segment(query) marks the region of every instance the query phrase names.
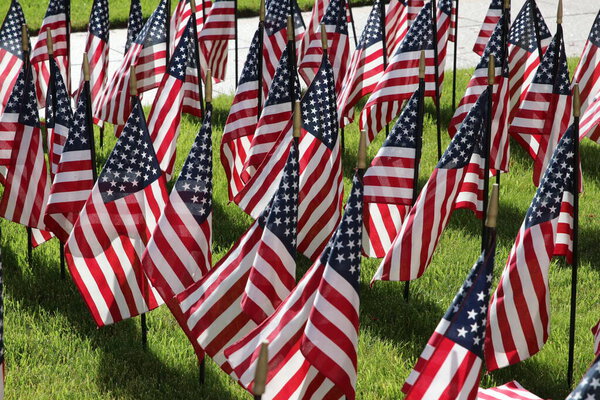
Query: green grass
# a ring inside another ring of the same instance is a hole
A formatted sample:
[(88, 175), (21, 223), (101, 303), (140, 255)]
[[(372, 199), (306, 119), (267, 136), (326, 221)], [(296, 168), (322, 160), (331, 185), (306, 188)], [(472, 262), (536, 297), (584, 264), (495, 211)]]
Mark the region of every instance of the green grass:
[[(46, 11), (47, 5), (47, 0), (19, 0), (24, 10), (26, 20), (32, 33), (37, 33), (40, 27)], [(86, 30), (89, 18), (93, 0), (71, 0), (71, 13), (72, 27), (74, 32)], [(117, 2), (111, 1), (109, 7), (111, 28), (126, 28), (129, 13), (130, 1), (125, 0)], [(259, 0), (238, 0), (239, 17), (257, 16), (259, 11)], [(159, 3), (159, 0), (141, 0), (144, 18), (149, 17)], [(297, 0), (300, 8), (304, 11), (311, 10), (314, 4), (314, 0)], [(0, 19), (5, 17), (10, 1), (6, 0), (0, 4)], [(354, 6), (373, 4), (367, 0), (352, 0), (351, 3)], [(178, 0), (171, 0), (172, 11), (174, 10)]]
[[(5, 335), (7, 368), (6, 399), (250, 399), (249, 395), (217, 368), (211, 360), (207, 361), (206, 382), (202, 387), (198, 382), (196, 358), (188, 341), (167, 309), (162, 307), (148, 314), (149, 342), (147, 350), (141, 347), (139, 317), (97, 330), (72, 280), (60, 280), (58, 248), (56, 240), (33, 251), (33, 265), (28, 266), (25, 228), (2, 220), (2, 246), (4, 258), (5, 297)], [(358, 400), (402, 399), (400, 389), (428, 339), (479, 254), (480, 240), (480, 223), (470, 212), (458, 210), (443, 235), (430, 267), (423, 277), (411, 284), (410, 302), (402, 300), (403, 284), (382, 281), (370, 289), (368, 284), (378, 265), (378, 260), (363, 260), (361, 286)], [(580, 267), (577, 323), (576, 327), (575, 380), (580, 378), (592, 360), (592, 338), (589, 330), (600, 316), (598, 287), (600, 250), (596, 243), (600, 233), (600, 224), (597, 214), (597, 200), (600, 196), (599, 150), (597, 145), (586, 140), (581, 147), (586, 192), (581, 197)], [(564, 399), (569, 391), (566, 382), (570, 284), (571, 270), (561, 259), (553, 260), (550, 273), (552, 331), (548, 342), (540, 353), (526, 362), (483, 376), (482, 385), (487, 387), (515, 379), (543, 398)], [(535, 189), (532, 184), (532, 161), (515, 143), (509, 173), (502, 177), (497, 259), (495, 277), (497, 281)], [(218, 146), (231, 97), (219, 97), (215, 102), (214, 127), (214, 258), (217, 262), (252, 221), (233, 204), (228, 204), (224, 173), (220, 164)], [(426, 117), (421, 184), (425, 183), (436, 162), (435, 127), (432, 107), (429, 103)], [(346, 149), (343, 155), (346, 194), (356, 160), (357, 128), (353, 125), (346, 130)], [(185, 116), (178, 145), (177, 170), (181, 167), (199, 126), (198, 121)], [(445, 90), (442, 105), (444, 132), (451, 115), (449, 91)], [(115, 139), (107, 133), (106, 145), (98, 154), (101, 162), (105, 160)], [(459, 95), (463, 92), (471, 71), (459, 71)], [(374, 156), (383, 139), (381, 134), (369, 148), (369, 157)], [(444, 133), (443, 144), (448, 145), (449, 138)], [(308, 265), (301, 260), (302, 271)]]

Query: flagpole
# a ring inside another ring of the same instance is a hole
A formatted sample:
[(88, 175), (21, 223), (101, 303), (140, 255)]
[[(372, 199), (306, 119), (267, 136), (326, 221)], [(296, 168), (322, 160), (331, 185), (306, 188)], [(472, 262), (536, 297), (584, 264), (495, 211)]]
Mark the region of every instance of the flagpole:
[(259, 22), (258, 27), (259, 36), (258, 45), (258, 62), (257, 69), (258, 67), (257, 103), (258, 101), (257, 110), (257, 118), (260, 119), (263, 104), (262, 103), (263, 81), (263, 52), (264, 30), (265, 8), (265, 0), (260, 0)]
[(93, 122), (91, 104), (90, 77), (90, 73), (89, 60), (86, 52), (83, 56), (83, 62), (84, 84), (87, 90), (88, 98), (87, 97), (86, 121), (87, 129), (90, 134), (91, 161), (92, 165), (92, 173), (93, 181), (96, 182), (97, 178), (96, 152), (95, 149), (95, 140), (93, 132), (94, 127)]
[(70, 38), (71, 32), (71, 0), (65, 0), (65, 5), (67, 17), (66, 26), (67, 33), (66, 37), (67, 49), (67, 91), (70, 98), (72, 84), (71, 79), (71, 42)]
[[(388, 61), (387, 56), (387, 40), (386, 36), (385, 17), (385, 0), (380, 0), (379, 7), (380, 16), (381, 22), (382, 48), (383, 54), (383, 63), (384, 73), (387, 68)], [(389, 124), (385, 125), (386, 136), (390, 135), (389, 134)]]
[(490, 54), (488, 60), (488, 83), (487, 88), (488, 92), (486, 125), (483, 144), (484, 160), (484, 177), (482, 214), (482, 238), (481, 247), (483, 251), (486, 247), (487, 243), (486, 217), (489, 200), (489, 184), (490, 162), (490, 151), (491, 137), (493, 114), (492, 115), (493, 101), (493, 92), (495, 81), (495, 58), (493, 54)]
[[(503, 9), (503, 19), (502, 40), (503, 52), (504, 56), (502, 62), (502, 67), (501, 74), (504, 75), (504, 70), (509, 71), (508, 58), (508, 36), (510, 25), (510, 0), (504, 0)], [(500, 185), (501, 179), (501, 171), (496, 169), (496, 184)]]
[(352, 9), (350, 4), (350, 0), (346, 0), (347, 9), (350, 17), (350, 21), (352, 28), (354, 39), (355, 47), (356, 47), (358, 42), (353, 14)]
[(294, 102), (296, 97), (295, 89), (296, 91), (295, 82), (297, 75), (297, 64), (295, 48), (295, 28), (294, 19), (293, 15), (288, 15), (287, 23), (288, 55), (288, 61), (290, 73), (289, 87), (290, 97), (292, 101), (291, 108), (292, 106), (292, 112), (295, 112), (295, 106)]
[[(237, 0), (234, 0), (234, 34), (235, 56), (235, 77), (236, 87), (237, 89), (239, 74), (239, 62), (238, 39), (238, 4)], [(261, 55), (258, 57), (260, 58), (263, 56)]]
[(204, 115), (204, 110), (203, 93), (201, 71), (199, 52), (200, 51), (199, 44), (197, 28), (196, 7), (195, 0), (190, 0), (191, 14), (192, 19), (193, 17), (192, 24), (193, 26), (192, 31), (193, 35), (193, 39), (195, 50), (194, 60), (197, 67), (198, 81), (198, 90), (200, 107), (201, 113), (201, 117), (205, 116)]
[(573, 89), (574, 142), (573, 144), (574, 164), (573, 169), (575, 175), (573, 179), (573, 213), (572, 264), (571, 262), (572, 273), (570, 311), (569, 343), (568, 364), (567, 379), (568, 387), (572, 388), (573, 378), (574, 352), (575, 342), (575, 325), (576, 319), (578, 267), (579, 261), (578, 247), (579, 229), (579, 189), (580, 185), (579, 176), (579, 152), (580, 154), (579, 133), (580, 105), (579, 86), (576, 84)]
[(432, 6), (433, 37), (434, 51), (435, 96), (436, 109), (436, 113), (437, 137), (437, 145), (438, 159), (441, 158), (442, 153), (441, 136), (441, 106), (440, 101), (439, 78), (438, 74), (439, 70), (438, 63), (438, 42), (437, 19), (437, 9), (436, 5), (435, 0), (431, 0)]
[[(426, 66), (425, 62), (425, 53), (422, 49), (419, 64), (419, 95), (417, 113), (417, 132), (415, 142), (415, 165), (413, 171), (413, 181), (411, 207), (413, 207), (417, 200), (419, 193), (419, 181), (418, 183), (419, 175), (420, 163), (422, 155), (422, 142), (423, 128), (425, 93), (425, 70)], [(405, 301), (408, 301), (410, 292), (410, 281), (405, 281), (404, 296)]]
[[(22, 28), (22, 47), (24, 63), (23, 67), (23, 71), (25, 71), (25, 88), (27, 88), (29, 83), (28, 81), (29, 77), (28, 71), (30, 61), (29, 56), (30, 49), (29, 48), (29, 39), (27, 25), (23, 23)], [(27, 238), (28, 248), (27, 247), (28, 262), (31, 269), (32, 266), (32, 248), (33, 250), (32, 241), (32, 231), (30, 227), (26, 227)], [(22, 102), (24, 98), (23, 95)]]
[(266, 388), (266, 382), (268, 370), (268, 348), (270, 342), (266, 341), (261, 344), (256, 366), (255, 373), (253, 388), (252, 393), (253, 391), (254, 400), (261, 400), (262, 396), (265, 392)]
[(534, 24), (535, 30), (535, 34), (538, 51), (539, 56), (540, 60), (543, 58), (543, 52), (541, 43), (541, 39), (539, 29), (539, 21), (538, 16), (534, 9), (532, 7), (532, 17)]
[[(455, 8), (456, 12), (455, 13), (454, 36), (454, 43), (453, 66), (453, 80), (452, 101), (452, 110), (456, 110), (456, 87), (457, 65), (457, 61), (458, 39), (458, 22), (459, 4), (459, 0), (455, 0), (456, 4)], [(451, 18), (453, 14), (451, 11)]]

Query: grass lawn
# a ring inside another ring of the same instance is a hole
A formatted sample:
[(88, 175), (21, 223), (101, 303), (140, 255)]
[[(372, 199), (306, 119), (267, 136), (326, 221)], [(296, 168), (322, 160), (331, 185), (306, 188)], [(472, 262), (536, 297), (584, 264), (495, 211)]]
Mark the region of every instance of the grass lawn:
[[(35, 33), (39, 30), (47, 8), (47, 0), (19, 0), (23, 8), (28, 25), (31, 31)], [(71, 0), (71, 15), (73, 31), (84, 31), (87, 27), (93, 0)], [(126, 27), (127, 21), (129, 15), (130, 1), (109, 1), (109, 9), (111, 28), (122, 28)], [(255, 16), (258, 15), (259, 7), (259, 0), (238, 0), (239, 17)], [(141, 0), (144, 18), (149, 17), (159, 3), (159, 0)], [(304, 11), (311, 10), (314, 4), (314, 0), (297, 0), (300, 8)], [(6, 0), (0, 4), (0, 19), (5, 17), (10, 1)], [(366, 0), (351, 0), (353, 6), (370, 4), (373, 2)], [(179, 0), (171, 0), (172, 11), (174, 9)]]
[[(205, 385), (198, 384), (197, 362), (191, 346), (167, 309), (162, 307), (148, 314), (149, 340), (147, 349), (142, 348), (139, 318), (97, 329), (72, 281), (60, 279), (58, 243), (54, 240), (33, 251), (33, 264), (28, 266), (25, 227), (1, 221), (5, 287), (6, 399), (250, 399), (245, 392), (208, 359)], [(368, 284), (378, 265), (378, 260), (363, 260), (361, 283), (361, 318), (357, 398), (367, 400), (402, 399), (400, 389), (424, 346), (479, 254), (480, 242), (480, 223), (469, 211), (456, 211), (442, 238), (429, 269), (424, 276), (412, 284), (410, 302), (402, 300), (403, 284), (383, 281), (370, 288)], [(591, 328), (600, 316), (598, 292), (600, 249), (597, 245), (600, 229), (597, 207), (600, 195), (599, 150), (597, 145), (586, 140), (581, 147), (585, 189), (581, 202), (580, 260), (575, 381), (579, 379), (593, 359)], [(515, 379), (543, 398), (564, 399), (570, 390), (566, 386), (570, 282), (571, 270), (562, 259), (553, 260), (550, 272), (552, 331), (548, 342), (540, 353), (526, 362), (483, 376), (482, 385), (488, 387)], [(496, 276), (496, 283), (535, 190), (532, 183), (532, 161), (515, 143), (512, 148), (511, 172), (502, 176)], [(219, 144), (231, 97), (220, 97), (215, 100), (214, 127), (214, 258), (217, 262), (252, 221), (234, 205), (227, 202), (225, 176), (219, 160)], [(425, 183), (436, 162), (434, 107), (429, 103), (426, 117), (421, 184)], [(343, 155), (345, 184), (347, 193), (356, 160), (358, 130), (355, 124), (346, 130), (347, 147)], [(199, 127), (198, 120), (184, 117), (176, 167), (180, 169)], [(451, 117), (450, 94), (446, 89), (442, 103), (444, 129)], [(99, 160), (104, 162), (115, 139), (108, 133), (104, 148), (98, 152)], [(471, 71), (460, 70), (459, 94), (463, 92)], [(381, 134), (369, 149), (369, 157), (374, 157), (384, 138)], [(302, 272), (309, 263), (300, 260)], [(444, 133), (444, 147), (450, 141)]]

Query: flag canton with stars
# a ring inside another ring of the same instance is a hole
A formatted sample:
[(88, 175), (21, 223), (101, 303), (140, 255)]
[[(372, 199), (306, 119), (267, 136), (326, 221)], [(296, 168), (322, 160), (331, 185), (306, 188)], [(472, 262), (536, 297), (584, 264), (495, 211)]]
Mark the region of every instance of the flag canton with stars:
[(487, 315), (487, 308), (489, 301), (493, 276), (495, 246), (491, 246), (491, 250), (483, 253), (476, 263), (454, 299), (452, 304), (443, 318), (450, 322), (444, 336), (472, 352), (483, 359), (483, 348)]
[(142, 45), (149, 46), (161, 43), (166, 42), (166, 30), (165, 28), (167, 20), (166, 4), (167, 0), (161, 0), (158, 6), (146, 23), (136, 38), (135, 42)]
[[(39, 127), (39, 120), (35, 90), (32, 75), (31, 67), (30, 66), (25, 70), (21, 71), (13, 88), (11, 95), (4, 111), (6, 113), (19, 113), (19, 123), (34, 127)], [(28, 78), (24, 78), (26, 74)]]
[(321, 21), (322, 24), (328, 25), (335, 26), (335, 32), (341, 34), (348, 35), (348, 31), (346, 11), (346, 4), (345, 0), (332, 0), (329, 4), (325, 13)]
[(108, 0), (95, 0), (90, 18), (89, 27), (89, 32), (104, 41), (108, 41), (109, 31), (109, 20), (108, 15), (109, 9)]
[(503, 4), (504, 0), (493, 0), (490, 5), (489, 9), (493, 9), (497, 10), (498, 9), (502, 10), (503, 8)]
[(291, 14), (290, 5), (294, 11), (293, 17), (294, 19), (294, 26), (296, 27), (305, 26), (297, 5), (296, 1), (280, 0), (270, 0), (272, 1), (267, 1), (264, 25), (267, 35), (271, 36), (274, 34), (287, 27), (287, 17)]
[(417, 131), (418, 119), (419, 90), (417, 90), (410, 99), (395, 124), (392, 130), (384, 142), (383, 147), (394, 147), (415, 148), (416, 146), (417, 135), (421, 133)]
[(566, 400), (600, 400), (600, 356), (589, 369), (581, 381), (569, 396), (568, 396)]
[(536, 18), (537, 22), (540, 40), (542, 40), (551, 37), (551, 33), (547, 27), (539, 10), (533, 0), (528, 0), (516, 18), (510, 30), (509, 39), (509, 43), (520, 47), (530, 52), (537, 51), (538, 47), (536, 37)]
[(335, 233), (333, 239), (329, 244), (330, 250), (323, 255), (322, 263), (327, 265), (332, 268), (340, 275), (346, 279), (354, 288), (358, 293), (359, 287), (361, 253), (363, 202), (363, 186), (362, 179), (355, 174), (351, 193), (345, 208), (341, 223)]
[(472, 154), (477, 148), (478, 142), (482, 139), (485, 126), (484, 122), (487, 115), (487, 105), (489, 94), (487, 88), (479, 97), (475, 104), (468, 113), (454, 138), (438, 163), (437, 168), (450, 169), (456, 169), (465, 167), (468, 164)]
[(589, 35), (588, 40), (594, 45), (597, 47), (600, 47), (600, 10), (597, 15)]
[(295, 255), (296, 236), (297, 228), (297, 211), (299, 180), (299, 174), (298, 151), (295, 141), (292, 144), (278, 189), (273, 198), (270, 205), (258, 221), (261, 226), (265, 226), (270, 231), (275, 234), (284, 245), (290, 254)]
[(365, 49), (377, 43), (382, 41), (383, 36), (382, 23), (381, 7), (380, 2), (383, 0), (376, 0), (371, 11), (364, 29), (361, 35), (360, 40), (357, 46), (357, 49)]
[(91, 150), (91, 143), (92, 145), (91, 134), (87, 121), (86, 115), (88, 106), (88, 95), (87, 89), (85, 84), (84, 88), (79, 97), (77, 105), (70, 128), (68, 137), (62, 152)]
[(212, 106), (207, 102), (203, 123), (185, 162), (180, 175), (175, 185), (175, 188), (191, 213), (200, 225), (208, 218), (212, 210), (212, 194), (213, 190), (212, 179), (212, 130), (211, 126)]
[(50, 90), (48, 92), (46, 104), (47, 104), (47, 119), (46, 123), (48, 128), (53, 128), (58, 124), (69, 128), (71, 119), (70, 97), (68, 96), (66, 87), (56, 61), (52, 57), (49, 60), (51, 66), (50, 69), (52, 71), (54, 86), (54, 91)]
[(432, 7), (430, 2), (423, 7), (409, 29), (397, 52), (400, 53), (413, 52), (423, 50), (434, 50), (433, 41), (433, 30), (431, 16)]
[(564, 134), (557, 146), (554, 152), (551, 160), (545, 172), (542, 180), (525, 218), (526, 227), (529, 228), (535, 225), (557, 218), (560, 212), (563, 195), (564, 191), (572, 192), (575, 171), (574, 164), (573, 142), (575, 137), (574, 132), (574, 127), (570, 126)]
[(125, 49), (126, 53), (133, 42), (137, 37), (142, 28), (143, 24), (142, 15), (142, 10), (140, 0), (132, 0), (131, 4), (130, 13), (128, 20), (127, 31), (127, 39)]
[(302, 102), (302, 110), (303, 116), (302, 120), (303, 128), (321, 141), (326, 146), (332, 151), (338, 139), (338, 128), (335, 89), (335, 81), (332, 68), (327, 59), (324, 57), (318, 72), (316, 76), (304, 96)]
[(175, 78), (184, 81), (186, 76), (186, 72), (188, 64), (188, 60), (193, 58), (194, 51), (192, 37), (193, 36), (192, 25), (193, 20), (190, 18), (186, 28), (177, 45), (169, 64), (168, 73)]
[(452, 4), (453, 0), (440, 0), (438, 3), (438, 10), (450, 16), (452, 12)]
[(241, 85), (245, 83), (256, 81), (258, 80), (258, 55), (259, 43), (260, 37), (258, 29), (255, 34), (251, 43), (247, 57), (239, 79), (238, 85)]
[(47, 17), (56, 15), (61, 14), (68, 14), (70, 2), (69, 0), (50, 0), (47, 11), (45, 16), (47, 19)]
[(161, 172), (148, 131), (141, 105), (138, 98), (135, 104), (121, 135), (107, 161), (98, 179), (99, 190), (105, 203), (119, 199), (144, 189), (160, 177)]
[(556, 34), (548, 47), (541, 63), (538, 68), (535, 76), (533, 82), (540, 84), (553, 85), (553, 93), (561, 95), (571, 95), (569, 73), (562, 35)]
[(21, 6), (17, 1), (13, 1), (6, 17), (0, 29), (0, 48), (1, 48), (22, 59), (23, 59), (22, 44), (22, 27), (26, 22)]
[(487, 69), (489, 65), (489, 56), (493, 55), (495, 59), (496, 67), (500, 66), (503, 61), (505, 57), (504, 51), (504, 47), (502, 41), (502, 36), (504, 20), (504, 15), (499, 20), (485, 48), (484, 52), (476, 69)]
[[(292, 102), (289, 84), (291, 78), (292, 72), (289, 65), (288, 51), (286, 47), (281, 57), (267, 98), (264, 106), (269, 106), (291, 102)], [(298, 77), (295, 73), (293, 77), (294, 83), (294, 100), (300, 100), (300, 93), (301, 91)]]

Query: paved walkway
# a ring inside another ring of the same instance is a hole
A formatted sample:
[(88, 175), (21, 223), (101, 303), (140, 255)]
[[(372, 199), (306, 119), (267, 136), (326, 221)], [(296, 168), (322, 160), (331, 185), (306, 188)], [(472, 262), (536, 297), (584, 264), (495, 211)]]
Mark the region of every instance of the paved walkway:
[[(596, 1), (584, 0), (564, 0), (565, 7), (563, 25), (566, 42), (566, 48), (568, 56), (579, 56), (582, 50), (600, 5)], [(460, 0), (459, 17), (459, 25), (458, 68), (465, 68), (474, 67), (479, 60), (479, 56), (472, 52), (472, 48), (489, 5), (489, 0)], [(239, 68), (240, 74), (247, 54), (251, 39), (258, 24), (258, 18), (245, 18), (238, 21), (239, 36)], [(119, 65), (123, 57), (123, 50), (126, 39), (126, 29), (116, 29), (110, 31), (110, 45), (111, 43), (109, 74), (113, 73)], [(234, 64), (235, 56), (234, 41), (230, 41), (228, 70), (226, 80), (214, 86), (215, 94), (232, 94), (235, 90), (235, 71)], [(78, 82), (81, 69), (81, 57), (84, 48), (86, 33), (74, 33), (71, 41), (73, 58), (72, 63), (73, 82)], [(551, 31), (556, 32), (556, 14), (557, 0), (537, 0), (538, 5)], [(353, 11), (357, 34), (360, 35), (368, 17), (371, 7), (355, 7)], [(513, 21), (525, 0), (512, 0), (512, 18)], [(446, 65), (446, 69), (452, 69), (453, 46), (451, 42), (448, 54), (449, 59)], [(142, 101), (146, 104), (151, 104), (154, 96), (149, 92)], [(354, 40), (350, 29), (350, 40), (352, 49), (354, 46)], [(306, 22), (309, 18), (311, 13), (302, 13)]]

